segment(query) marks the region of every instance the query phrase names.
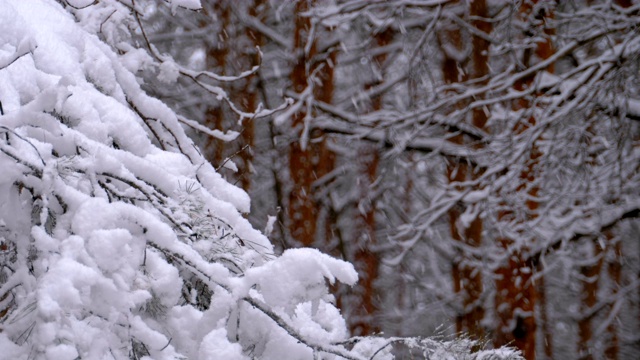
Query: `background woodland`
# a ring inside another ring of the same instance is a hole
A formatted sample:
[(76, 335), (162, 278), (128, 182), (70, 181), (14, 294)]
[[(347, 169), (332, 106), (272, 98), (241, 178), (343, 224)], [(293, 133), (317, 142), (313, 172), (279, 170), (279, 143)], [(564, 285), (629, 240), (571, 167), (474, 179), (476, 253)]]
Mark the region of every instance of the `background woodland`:
[[(167, 8), (150, 4), (153, 15), (140, 19), (146, 32), (138, 40), (186, 67), (232, 76), (260, 67), (239, 81), (213, 81), (229, 95), (222, 102), (216, 91), (204, 91), (197, 75), (181, 77), (174, 87), (148, 81), (146, 89), (175, 107), (178, 113), (208, 128), (237, 133), (235, 141), (223, 141), (193, 129), (192, 133), (206, 158), (230, 181), (247, 190), (253, 200), (249, 220), (260, 229), (269, 223), (270, 238), (280, 250), (308, 245), (353, 263), (361, 277), (356, 287), (333, 288), (352, 333), (403, 336), (466, 332), (473, 338), (489, 339), (495, 346), (513, 344), (528, 358), (632, 359), (640, 350), (639, 224), (640, 188), (639, 4), (629, 0), (507, 1), (488, 0), (294, 1), (249, 1), (203, 1), (202, 11), (166, 17)], [(254, 109), (277, 109), (289, 104), (285, 109), (264, 117)]]

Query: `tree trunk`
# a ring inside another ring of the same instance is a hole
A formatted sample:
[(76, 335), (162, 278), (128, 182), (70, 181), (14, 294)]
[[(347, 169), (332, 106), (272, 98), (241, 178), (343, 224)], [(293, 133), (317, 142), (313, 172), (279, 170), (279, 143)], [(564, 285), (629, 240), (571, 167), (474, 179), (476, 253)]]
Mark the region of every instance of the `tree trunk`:
[[(618, 293), (621, 284), (622, 270), (622, 244), (620, 239), (615, 239), (614, 235), (611, 230), (607, 230), (605, 234), (609, 245), (609, 250), (613, 252), (613, 259), (608, 265), (608, 274), (613, 285), (612, 294), (613, 298)], [(610, 337), (608, 344), (605, 350), (605, 357), (608, 359), (617, 359), (619, 351), (619, 340), (617, 330), (616, 321), (611, 321), (607, 329)], [(615, 0), (615, 3), (622, 8), (630, 8), (633, 4), (632, 0)]]
[[(313, 172), (312, 155), (308, 147), (304, 147), (300, 141), (293, 141), (290, 146), (290, 157), (289, 166), (292, 185), (289, 201), (289, 224), (291, 237), (304, 246), (311, 246), (315, 240), (317, 213), (317, 209), (311, 193), (311, 186), (315, 178)], [(300, 15), (310, 8), (307, 0), (299, 0), (296, 5), (293, 54), (298, 54), (297, 62), (294, 66), (291, 76), (293, 90), (297, 93), (302, 93), (308, 85), (308, 67), (309, 59), (315, 55), (316, 49), (315, 41), (309, 48), (309, 53), (305, 53), (305, 47), (307, 36), (311, 26), (309, 18)], [(306, 114), (301, 111), (294, 115), (292, 121), (292, 127), (298, 137), (302, 134)]]
[[(467, 332), (472, 334), (477, 331), (476, 327), (475, 314), (467, 309), (468, 305), (474, 303), (475, 293), (474, 288), (479, 279), (475, 276), (472, 268), (468, 266), (464, 253), (460, 252), (452, 262), (452, 273), (454, 290), (462, 299), (462, 308), (456, 319), (456, 329), (458, 333)], [(462, 29), (454, 24), (448, 24), (448, 27), (439, 34), (439, 40), (444, 57), (442, 67), (444, 81), (448, 84), (453, 84), (466, 81), (466, 74), (463, 70), (464, 64), (460, 63), (454, 54), (450, 54), (444, 44), (453, 47), (456, 53), (461, 52), (464, 48)], [(457, 183), (465, 181), (467, 176), (467, 163), (450, 161), (446, 168), (448, 183)], [(449, 227), (452, 239), (459, 242), (463, 241), (457, 225), (462, 210), (457, 206), (449, 210)], [(449, 138), (454, 144), (463, 144), (463, 135), (459, 134)], [(462, 109), (463, 104), (457, 106)]]
[[(212, 17), (217, 17), (221, 23), (220, 28), (221, 30), (217, 37), (217, 44), (208, 44), (206, 60), (206, 68), (224, 75), (229, 52), (228, 35), (224, 30), (229, 26), (230, 18), (230, 11), (228, 6), (224, 3), (212, 5), (204, 8), (205, 13)], [(208, 161), (215, 167), (219, 166), (223, 163), (224, 149), (224, 142), (209, 136), (204, 143), (203, 154)], [(217, 104), (208, 106), (205, 113), (205, 124), (206, 128), (223, 130), (224, 111), (221, 104)], [(202, 25), (208, 26), (209, 22)]]
[(548, 306), (546, 294), (547, 294), (546, 287), (545, 275), (542, 275), (537, 281), (537, 287), (539, 311), (540, 315), (539, 321), (542, 333), (543, 347), (544, 349), (545, 359), (549, 360), (553, 358), (553, 339), (551, 330), (548, 318)]
[[(242, 128), (240, 138), (240, 143), (241, 149), (239, 155), (240, 161), (238, 175), (242, 189), (248, 192), (251, 185), (253, 154), (255, 131), (254, 123), (253, 119), (246, 118), (242, 120)], [(251, 112), (255, 110), (258, 104), (257, 75), (252, 75), (238, 82), (240, 86), (235, 95), (237, 102), (242, 110), (247, 112)], [(244, 71), (258, 64), (258, 54), (253, 51), (246, 53), (244, 49), (237, 49), (238, 53), (237, 59), (239, 64), (241, 65), (239, 71)], [(251, 44), (251, 48), (255, 49), (263, 45), (263, 37), (261, 33), (247, 26), (244, 30), (244, 36), (248, 39)], [(258, 17), (258, 9), (266, 0), (253, 0), (247, 9), (249, 16)]]
[(578, 334), (579, 338), (578, 347), (578, 354), (580, 359), (589, 360), (593, 359), (593, 355), (590, 347), (593, 334), (592, 325), (592, 320), (595, 314), (593, 313), (597, 300), (598, 287), (603, 261), (602, 250), (599, 244), (594, 240), (592, 245), (593, 251), (590, 255), (596, 261), (592, 264), (582, 267), (580, 271), (582, 284), (581, 307), (581, 317), (578, 322)]
[[(607, 264), (607, 271), (612, 284), (611, 297), (615, 299), (621, 286), (622, 268), (622, 242), (614, 236), (611, 231), (607, 231), (605, 235), (609, 246), (608, 250), (614, 254)], [(607, 328), (609, 335), (607, 346), (605, 349), (605, 359), (612, 360), (618, 359), (619, 347), (619, 341), (616, 323), (616, 319), (612, 319)]]
[[(372, 249), (377, 242), (376, 237), (376, 201), (372, 192), (372, 188), (377, 176), (379, 161), (378, 146), (369, 144), (359, 146), (357, 159), (358, 167), (358, 186), (360, 191), (358, 203), (356, 205), (356, 221), (357, 227), (355, 233), (358, 238), (353, 245), (354, 251), (353, 259), (361, 277), (355, 291), (357, 297), (354, 302), (354, 315), (357, 321), (350, 326), (352, 335), (368, 335), (381, 330), (375, 323), (372, 317), (377, 312), (375, 282), (378, 277), (379, 260), (378, 256)], [(382, 53), (373, 57), (373, 80), (365, 85), (365, 90), (369, 89), (378, 85), (383, 82), (387, 53)], [(375, 34), (374, 38), (376, 47), (383, 47), (389, 44), (393, 39), (394, 34), (392, 28), (387, 28)], [(382, 109), (382, 96), (376, 96), (371, 99), (370, 110), (374, 112)]]
[[(333, 169), (336, 156), (328, 148), (325, 134), (317, 128), (309, 133), (309, 141), (304, 142), (305, 120), (307, 116), (306, 110), (302, 110), (293, 116), (292, 127), (299, 140), (291, 142), (289, 167), (292, 183), (292, 187), (289, 199), (289, 223), (290, 235), (301, 246), (312, 246), (315, 240), (318, 221), (319, 209), (318, 203), (313, 199), (312, 188), (313, 182)], [(296, 4), (293, 54), (299, 54), (291, 75), (291, 80), (294, 92), (302, 93), (308, 86), (313, 86), (313, 92), (314, 98), (322, 102), (331, 103), (334, 88), (333, 81), (334, 66), (336, 59), (335, 53), (331, 53), (325, 61), (317, 61), (314, 57), (317, 53), (317, 40), (308, 38), (311, 27), (310, 18), (302, 15), (309, 9), (310, 2), (306, 0), (299, 0)], [(316, 80), (311, 80), (310, 76), (316, 71)], [(311, 44), (306, 43), (311, 40)]]
[[(511, 344), (520, 349), (527, 360), (535, 360), (537, 322), (535, 316), (535, 307), (538, 295), (537, 290), (532, 277), (537, 268), (534, 264), (525, 260), (521, 251), (512, 251), (513, 239), (499, 239), (499, 244), (508, 256), (508, 261), (496, 271), (496, 293), (495, 304), (499, 322), (495, 342), (496, 347)], [(520, 19), (531, 28), (525, 30), (524, 36), (530, 36), (527, 32), (537, 29), (540, 37), (531, 48), (524, 49), (520, 63), (525, 67), (533, 65), (536, 60), (548, 59), (554, 52), (551, 36), (555, 33), (548, 21), (554, 17), (550, 4), (537, 7), (539, 0), (533, 0), (521, 3), (519, 11)], [(536, 171), (541, 154), (534, 142), (529, 153), (529, 157), (520, 176), (520, 184), (516, 191), (527, 193), (524, 208), (524, 217), (520, 221), (528, 222), (538, 217), (537, 213), (539, 205), (537, 200), (540, 189), (535, 185)], [(536, 119), (532, 112), (528, 119), (517, 124), (515, 130), (516, 134), (521, 134), (536, 125)], [(515, 82), (514, 89), (519, 92), (525, 91), (532, 85), (536, 73)], [(513, 104), (513, 110), (529, 109), (535, 102), (522, 98)], [(498, 217), (504, 219), (510, 213), (503, 213)], [(526, 251), (528, 244), (522, 244), (521, 248)], [(545, 71), (553, 72), (552, 64)], [(535, 23), (528, 23), (532, 16)], [(536, 241), (534, 238), (525, 241)], [(535, 6), (536, 13), (533, 12)]]
[[(471, 264), (472, 258), (460, 250), (452, 265), (452, 272), (454, 284), (454, 290), (462, 299), (462, 308), (456, 319), (456, 328), (459, 333), (464, 332), (476, 339), (484, 338), (484, 330), (481, 324), (485, 314), (482, 302), (483, 282), (481, 270)], [(471, 35), (471, 64), (468, 75), (465, 70), (467, 63), (460, 63), (460, 58), (444, 50), (443, 72), (445, 82), (451, 84), (465, 81), (469, 78), (474, 79), (483, 79), (478, 81), (478, 86), (484, 85), (488, 82), (489, 66), (488, 61), (489, 45), (488, 41), (478, 36)], [(483, 222), (479, 217), (474, 218), (466, 229), (461, 234), (458, 223), (460, 216), (465, 209), (458, 206), (449, 211), (449, 228), (453, 239), (463, 243), (462, 248), (470, 247), (477, 248), (481, 246), (482, 242)], [(492, 31), (492, 23), (482, 20), (490, 17), (485, 0), (478, 0), (469, 3), (469, 15), (474, 17), (470, 24), (478, 30), (488, 34)], [(451, 184), (461, 182), (480, 175), (479, 170), (474, 167), (461, 162), (450, 162), (447, 168), (447, 176)], [(465, 34), (458, 25), (450, 24), (451, 28), (444, 32), (445, 39), (440, 42), (447, 41), (449, 46), (453, 46), (458, 54), (462, 53), (465, 48)], [(489, 116), (484, 109), (473, 109), (471, 116), (471, 123), (480, 129), (484, 129)], [(450, 141), (457, 144), (463, 144), (467, 142), (463, 135), (458, 134), (452, 137)], [(474, 148), (479, 148), (481, 144), (474, 144)], [(459, 104), (460, 109), (466, 104)]]
[(359, 166), (359, 171), (361, 175), (359, 179), (360, 195), (359, 203), (356, 210), (358, 215), (356, 232), (354, 238), (354, 262), (361, 277), (354, 291), (357, 295), (355, 301), (353, 315), (358, 321), (351, 325), (352, 335), (369, 335), (379, 330), (372, 318), (378, 308), (375, 303), (376, 293), (374, 283), (378, 276), (378, 269), (379, 263), (377, 254), (370, 249), (376, 244), (376, 221), (375, 216), (376, 210), (375, 203), (370, 190), (376, 178), (379, 157), (375, 147), (362, 146), (358, 151), (360, 161)]

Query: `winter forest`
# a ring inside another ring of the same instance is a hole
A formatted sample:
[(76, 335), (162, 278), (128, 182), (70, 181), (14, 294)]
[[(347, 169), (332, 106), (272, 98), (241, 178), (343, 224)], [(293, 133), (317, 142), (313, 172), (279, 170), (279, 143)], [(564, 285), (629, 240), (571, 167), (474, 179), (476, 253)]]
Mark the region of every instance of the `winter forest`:
[(352, 360), (415, 359), (638, 359), (640, 349), (640, 2), (631, 0), (0, 0), (0, 359), (348, 359)]

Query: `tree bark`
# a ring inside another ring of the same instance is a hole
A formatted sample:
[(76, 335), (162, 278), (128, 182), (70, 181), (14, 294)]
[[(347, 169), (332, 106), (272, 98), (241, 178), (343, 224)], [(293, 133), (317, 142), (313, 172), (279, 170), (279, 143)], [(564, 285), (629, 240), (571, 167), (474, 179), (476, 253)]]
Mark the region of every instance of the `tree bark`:
[[(475, 314), (467, 309), (468, 305), (473, 303), (477, 292), (474, 286), (481, 282), (466, 262), (464, 255), (461, 251), (452, 262), (452, 272), (454, 292), (462, 298), (462, 310), (456, 317), (456, 329), (458, 333), (467, 332), (472, 334), (477, 331), (476, 327)], [(464, 48), (462, 29), (454, 24), (448, 24), (449, 27), (439, 34), (439, 40), (444, 57), (442, 65), (443, 78), (446, 84), (453, 84), (466, 81), (466, 74), (463, 70), (464, 65), (455, 55), (448, 52), (445, 45), (453, 47), (456, 53), (461, 52)], [(452, 162), (447, 163), (447, 178), (450, 184), (462, 182), (467, 179), (467, 164), (463, 162)], [(457, 205), (448, 212), (451, 237), (455, 241), (462, 242), (463, 238), (458, 229), (457, 223), (462, 211)], [(463, 144), (463, 135), (458, 134), (451, 137), (449, 141), (459, 145)], [(463, 104), (457, 106), (462, 109)]]
[[(204, 8), (205, 13), (212, 17), (217, 17), (221, 23), (220, 27), (221, 31), (216, 37), (217, 41), (215, 44), (208, 43), (208, 48), (206, 54), (206, 68), (224, 75), (225, 73), (229, 51), (228, 35), (224, 30), (229, 26), (230, 18), (230, 9), (224, 2), (210, 6)], [(212, 137), (207, 137), (203, 150), (203, 154), (208, 161), (215, 167), (219, 166), (223, 163), (224, 149), (224, 142)], [(205, 113), (205, 127), (212, 129), (223, 130), (224, 111), (221, 104), (217, 104), (208, 106)], [(202, 26), (208, 26), (211, 24), (207, 22)]]
[[(307, 115), (306, 110), (302, 110), (293, 116), (292, 127), (299, 140), (291, 142), (289, 167), (292, 183), (292, 187), (289, 198), (289, 228), (291, 237), (301, 246), (312, 246), (315, 240), (318, 221), (319, 209), (318, 202), (313, 199), (312, 188), (313, 182), (333, 169), (335, 160), (335, 156), (328, 147), (324, 132), (319, 129), (314, 129), (309, 135), (309, 140), (305, 144), (302, 140), (305, 129), (305, 119)], [(304, 12), (310, 9), (310, 1), (300, 0), (296, 3), (293, 53), (299, 56), (291, 74), (292, 89), (299, 94), (309, 86), (313, 86), (313, 97), (321, 102), (331, 103), (334, 85), (333, 80), (336, 56), (333, 51), (326, 60), (320, 61), (314, 58), (317, 54), (317, 43), (316, 38), (309, 39), (309, 33), (311, 26), (309, 17), (303, 16)], [(316, 79), (309, 79), (315, 73)], [(306, 43), (311, 40), (311, 44)]]
[[(462, 298), (462, 308), (456, 319), (456, 326), (457, 332), (464, 333), (477, 339), (481, 339), (485, 336), (482, 324), (485, 314), (482, 298), (484, 288), (481, 270), (471, 264), (471, 258), (461, 250), (454, 260), (452, 266), (452, 273), (455, 293)], [(488, 56), (490, 43), (481, 37), (464, 33), (458, 25), (450, 24), (451, 28), (444, 32), (444, 38), (441, 42), (447, 41), (449, 46), (453, 46), (458, 54), (463, 53), (468, 43), (467, 37), (471, 36), (471, 66), (452, 55), (444, 51), (443, 72), (445, 82), (451, 84), (465, 81), (469, 79), (483, 79), (478, 81), (478, 86), (486, 85), (488, 78), (489, 71)], [(453, 240), (463, 243), (462, 248), (468, 247), (477, 248), (482, 245), (483, 221), (478, 215), (460, 234), (459, 219), (465, 208), (458, 206), (449, 211), (449, 227)], [(491, 22), (483, 20), (491, 17), (485, 0), (478, 0), (469, 3), (468, 13), (473, 19), (470, 24), (480, 31), (490, 35), (492, 29)], [(447, 167), (447, 177), (452, 184), (475, 178), (480, 175), (479, 170), (473, 166), (462, 162), (450, 162)], [(489, 117), (485, 109), (474, 109), (471, 114), (471, 122), (475, 126), (483, 130)], [(449, 140), (454, 143), (462, 145), (467, 142), (463, 135), (457, 134)], [(482, 144), (472, 144), (474, 148), (479, 148)], [(465, 104), (459, 104), (459, 108), (464, 108)], [(468, 67), (468, 73), (464, 70)]]
[(546, 286), (545, 275), (542, 275), (537, 281), (537, 287), (539, 311), (540, 315), (539, 321), (542, 333), (543, 346), (545, 358), (548, 360), (553, 359), (553, 339), (548, 317), (548, 306)]
[(594, 263), (581, 267), (580, 271), (582, 284), (581, 307), (581, 311), (582, 315), (578, 322), (578, 335), (579, 339), (578, 346), (578, 354), (580, 359), (589, 360), (593, 359), (593, 355), (590, 347), (593, 334), (592, 325), (592, 320), (594, 316), (594, 307), (597, 303), (597, 295), (599, 282), (603, 261), (602, 250), (594, 238), (592, 246), (593, 251), (590, 255), (595, 261)]
[[(311, 185), (315, 179), (311, 153), (308, 148), (303, 147), (299, 140), (291, 142), (290, 149), (290, 155), (289, 168), (292, 181), (292, 187), (289, 199), (289, 224), (291, 237), (298, 241), (302, 246), (311, 246), (315, 240), (317, 213), (317, 209), (311, 193)], [(297, 62), (294, 66), (291, 76), (293, 90), (298, 93), (302, 93), (306, 88), (308, 84), (309, 68), (308, 70), (309, 60), (316, 52), (315, 40), (309, 49), (309, 53), (305, 53), (305, 47), (309, 30), (311, 26), (309, 18), (304, 17), (300, 14), (309, 9), (309, 3), (305, 0), (299, 0), (296, 5), (293, 54), (298, 54)], [(301, 111), (294, 115), (292, 121), (292, 127), (299, 138), (303, 132), (305, 113)]]
[[(240, 143), (241, 149), (239, 155), (240, 161), (238, 175), (242, 189), (248, 192), (251, 186), (253, 154), (253, 149), (255, 142), (255, 128), (253, 119), (246, 118), (242, 120), (242, 128), (240, 138)], [(250, 113), (256, 109), (258, 104), (257, 75), (254, 74), (238, 82), (240, 86), (234, 97), (238, 98), (237, 102), (242, 110)], [(252, 46), (248, 53), (243, 49), (238, 49), (238, 61), (241, 65), (239, 71), (245, 71), (254, 66), (258, 65), (258, 55), (255, 49), (263, 45), (263, 35), (259, 32), (249, 27), (245, 27), (244, 32), (244, 36), (248, 39)], [(258, 9), (266, 0), (253, 0), (248, 6), (247, 11), (250, 17), (259, 17)]]
[[(607, 272), (612, 285), (611, 293), (611, 297), (615, 298), (619, 291), (621, 285), (622, 271), (622, 242), (614, 236), (614, 235), (611, 231), (607, 231), (605, 235), (608, 245), (608, 250), (613, 253), (612, 256), (607, 265)], [(605, 351), (605, 355), (606, 359), (613, 360), (618, 359), (619, 349), (618, 327), (614, 318), (607, 327), (607, 330), (609, 337)]]
[[(379, 161), (379, 146), (368, 144), (359, 146), (357, 159), (358, 167), (358, 183), (360, 192), (358, 202), (355, 207), (357, 228), (355, 232), (356, 236), (354, 247), (354, 262), (361, 276), (359, 283), (356, 287), (357, 298), (354, 305), (354, 314), (357, 321), (350, 326), (352, 335), (368, 335), (380, 331), (372, 317), (378, 309), (375, 300), (377, 296), (375, 282), (378, 277), (379, 263), (379, 256), (371, 249), (377, 244), (376, 233), (376, 202), (372, 189), (377, 176)], [(385, 64), (387, 57), (387, 53), (382, 53), (373, 57), (373, 80), (365, 85), (366, 90), (381, 84), (384, 78)], [(393, 39), (394, 33), (391, 28), (385, 28), (374, 35), (375, 47), (383, 47), (389, 44)], [(378, 95), (371, 99), (370, 111), (378, 111), (382, 109), (382, 96)]]
[[(531, 261), (526, 261), (522, 253), (527, 250), (528, 244), (519, 245), (523, 251), (511, 251), (510, 249), (514, 243), (513, 239), (504, 238), (499, 240), (499, 244), (508, 256), (508, 261), (496, 271), (496, 293), (495, 304), (499, 322), (494, 343), (500, 347), (510, 343), (520, 349), (527, 360), (535, 359), (537, 324), (535, 314), (535, 308), (538, 297), (537, 288), (533, 282), (533, 277), (536, 267)], [(548, 59), (554, 52), (552, 37), (554, 30), (549, 22), (553, 17), (552, 9), (538, 0), (522, 2), (519, 9), (520, 20), (531, 28), (525, 30), (524, 36), (531, 36), (528, 32), (538, 30), (540, 38), (531, 47), (524, 49), (520, 63), (525, 67), (531, 66), (537, 61)], [(537, 219), (539, 186), (535, 185), (537, 168), (541, 154), (535, 142), (529, 153), (529, 157), (520, 176), (520, 184), (516, 190), (518, 192), (526, 192), (526, 199), (524, 205), (524, 218), (517, 220), (526, 222)], [(516, 134), (521, 134), (536, 125), (536, 119), (533, 113), (526, 119), (518, 123), (515, 129)], [(515, 82), (514, 89), (520, 92), (527, 90), (532, 85), (536, 73)], [(536, 103), (524, 97), (513, 104), (513, 110), (528, 109)], [(513, 213), (503, 212), (498, 219), (504, 219)], [(545, 71), (553, 72), (552, 64)], [(525, 241), (536, 241), (534, 238)], [(536, 6), (539, 2), (543, 6)]]

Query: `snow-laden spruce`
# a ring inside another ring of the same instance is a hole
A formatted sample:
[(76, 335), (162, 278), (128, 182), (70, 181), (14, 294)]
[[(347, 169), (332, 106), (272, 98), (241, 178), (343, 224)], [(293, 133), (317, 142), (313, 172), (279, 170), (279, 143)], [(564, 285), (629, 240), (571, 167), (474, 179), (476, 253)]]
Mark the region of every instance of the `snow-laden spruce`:
[[(0, 100), (3, 112), (0, 118), (0, 341), (1, 359), (310, 359), (314, 358), (389, 359), (391, 344), (401, 342), (422, 349), (425, 355), (447, 358), (518, 358), (512, 351), (471, 353), (469, 342), (440, 342), (415, 339), (349, 338), (345, 324), (326, 286), (336, 280), (353, 285), (358, 277), (351, 265), (310, 249), (291, 250), (276, 258), (268, 239), (252, 228), (241, 213), (249, 211), (248, 195), (222, 179), (188, 139), (174, 112), (161, 102), (144, 94), (134, 73), (138, 68), (159, 66), (149, 55), (127, 43), (132, 7), (116, 1), (68, 1), (73, 15), (52, 0), (0, 0)], [(193, 6), (194, 1), (178, 1), (172, 6)]]

